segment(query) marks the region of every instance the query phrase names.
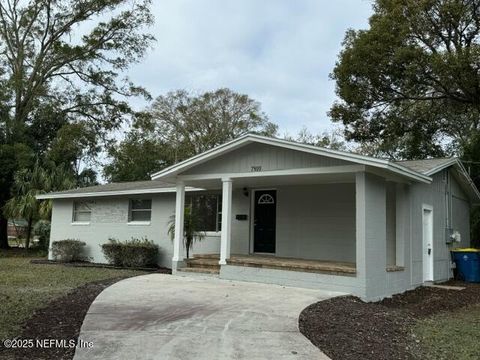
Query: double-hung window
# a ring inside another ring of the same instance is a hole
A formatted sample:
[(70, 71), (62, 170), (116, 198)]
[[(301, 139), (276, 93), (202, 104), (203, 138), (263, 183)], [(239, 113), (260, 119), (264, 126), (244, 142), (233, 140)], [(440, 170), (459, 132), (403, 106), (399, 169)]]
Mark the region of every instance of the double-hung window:
[(92, 210), (91, 203), (83, 201), (75, 201), (73, 204), (73, 219), (72, 219), (74, 223), (89, 223), (91, 219), (91, 214)]
[(131, 199), (129, 205), (129, 222), (151, 222), (151, 217), (152, 199)]
[(185, 206), (190, 208), (193, 216), (195, 216), (199, 224), (199, 231), (208, 232), (217, 232), (221, 231), (221, 210), (222, 206), (221, 201), (221, 195), (217, 194), (194, 194), (192, 195), (187, 195), (186, 199)]

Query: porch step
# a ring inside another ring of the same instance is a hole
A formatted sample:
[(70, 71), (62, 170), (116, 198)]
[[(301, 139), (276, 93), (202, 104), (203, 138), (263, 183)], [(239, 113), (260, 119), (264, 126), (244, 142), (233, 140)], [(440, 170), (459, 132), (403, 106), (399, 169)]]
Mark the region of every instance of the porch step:
[(216, 259), (218, 263), (219, 258), (220, 260), (220, 255), (218, 254), (196, 254), (191, 258), (189, 260), (209, 259)]
[(197, 255), (193, 258), (185, 260), (186, 267), (179, 269), (180, 273), (181, 272), (192, 274), (205, 275), (217, 275), (220, 273), (219, 256), (214, 254), (206, 254), (204, 255)]
[(210, 269), (214, 269), (218, 270), (220, 269), (220, 265), (218, 264), (219, 260), (218, 258), (193, 258), (185, 261), (187, 266), (187, 268), (195, 268)]
[(204, 274), (207, 274), (218, 275), (220, 271), (219, 269), (204, 268), (200, 268), (184, 267), (186, 268), (181, 268), (176, 271), (188, 273)]

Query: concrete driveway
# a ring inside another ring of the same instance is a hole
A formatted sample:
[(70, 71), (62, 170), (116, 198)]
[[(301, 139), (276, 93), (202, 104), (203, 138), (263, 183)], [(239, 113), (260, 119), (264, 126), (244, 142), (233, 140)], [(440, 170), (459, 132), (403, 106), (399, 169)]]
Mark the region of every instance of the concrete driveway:
[(109, 287), (98, 296), (89, 309), (81, 329), (80, 339), (93, 342), (92, 349), (77, 349), (74, 360), (93, 359), (209, 359), (329, 359), (298, 332), (298, 316), (302, 309), (310, 304), (339, 294), (320, 291), (254, 283), (221, 280), (216, 278), (186, 277), (152, 274), (123, 280)]

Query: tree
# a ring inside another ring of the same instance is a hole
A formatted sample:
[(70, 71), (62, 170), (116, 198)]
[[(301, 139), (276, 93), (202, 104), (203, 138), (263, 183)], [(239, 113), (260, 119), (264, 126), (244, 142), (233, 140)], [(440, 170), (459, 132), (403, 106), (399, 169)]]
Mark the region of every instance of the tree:
[[(184, 236), (183, 236), (187, 259), (189, 259), (189, 254), (196, 240), (197, 241), (201, 241), (205, 236), (205, 232), (201, 230), (203, 226), (202, 227), (201, 219), (188, 205), (184, 210)], [(175, 215), (172, 215), (168, 223), (168, 233), (173, 241), (175, 233)]]
[(105, 166), (104, 170), (104, 174), (107, 180), (111, 182), (127, 181), (150, 180), (150, 174), (171, 164), (169, 152), (170, 153), (171, 147), (152, 137), (148, 137), (141, 132), (137, 131), (131, 131), (127, 136), (119, 145), (110, 147), (108, 154), (112, 159), (110, 163)]
[[(476, 186), (480, 189), (480, 133), (478, 133), (466, 144), (463, 150), (462, 159), (470, 175)], [(472, 209), (471, 216), (471, 240), (472, 246), (476, 247), (480, 247), (480, 207), (477, 206)]]
[[(268, 120), (267, 116), (262, 112), (260, 103), (251, 99), (246, 95), (236, 93), (228, 89), (220, 89), (215, 91), (194, 95), (183, 90), (178, 90), (158, 97), (148, 111), (137, 119), (132, 130), (124, 141), (112, 148), (109, 152), (112, 158), (111, 164), (107, 166), (105, 173), (106, 177), (118, 181), (148, 179), (148, 174), (156, 171), (234, 139), (249, 132), (270, 136), (276, 135), (277, 126)], [(133, 166), (133, 172), (125, 171)]]
[[(23, 144), (34, 151), (39, 150), (38, 157), (42, 157), (54, 140), (51, 134), (57, 134), (64, 125), (77, 123), (88, 124), (88, 128), (94, 130), (97, 142), (105, 141), (110, 131), (119, 127), (125, 119), (134, 112), (124, 98), (137, 95), (148, 96), (145, 90), (134, 85), (126, 78), (122, 79), (121, 74), (132, 64), (137, 62), (143, 57), (153, 40), (153, 36), (145, 33), (143, 29), (154, 21), (149, 9), (150, 0), (57, 0), (31, 0), (27, 1), (5, 0), (0, 3), (0, 145), (10, 148), (16, 144)], [(0, 189), (0, 209), (10, 196), (14, 172), (23, 169), (19, 163), (9, 167), (11, 173), (2, 175), (7, 180)], [(8, 247), (5, 219), (0, 214), (0, 247)]]
[(164, 96), (159, 96), (154, 102), (150, 110), (150, 117), (146, 120), (148, 125), (163, 143), (171, 144), (174, 151), (172, 155), (174, 163), (203, 152), (249, 132), (270, 136), (275, 135), (278, 126), (270, 122), (266, 114), (262, 112), (260, 103), (251, 99), (246, 95), (236, 93), (229, 89), (222, 88), (212, 92), (206, 92), (196, 96), (183, 90), (171, 92)]
[(15, 174), (14, 181), (13, 192), (14, 196), (6, 202), (4, 208), (5, 216), (13, 218), (21, 218), (27, 220), (27, 230), (25, 247), (29, 248), (32, 227), (35, 221), (41, 218), (46, 218), (50, 216), (51, 208), (51, 201), (46, 201), (38, 202), (35, 195), (53, 191), (65, 190), (71, 188), (75, 184), (69, 173), (59, 166), (50, 170), (43, 168), (37, 162), (32, 169), (24, 169), (19, 171)]
[(369, 30), (349, 30), (345, 37), (343, 48), (331, 77), (336, 81), (336, 92), (340, 99), (332, 107), (330, 113), (333, 121), (344, 123), (347, 140), (354, 140), (364, 144), (373, 144), (382, 153), (394, 158), (419, 158), (429, 156), (441, 156), (461, 149), (479, 129), (480, 112), (480, 0), (376, 0), (373, 7), (374, 13), (371, 17)]
[(330, 131), (324, 131), (319, 134), (315, 134), (311, 133), (308, 129), (304, 127), (298, 133), (296, 137), (285, 135), (285, 140), (293, 141), (305, 144), (312, 145), (325, 148), (329, 148), (335, 150), (347, 151), (351, 150), (348, 145), (345, 141), (339, 129), (334, 129)]
[[(46, 158), (56, 164), (64, 164), (74, 175), (78, 185), (82, 184), (82, 178), (92, 171), (91, 169), (82, 170), (82, 165), (92, 161), (100, 153), (101, 149), (98, 143), (98, 139), (96, 130), (90, 127), (87, 122), (78, 122), (76, 123), (67, 123), (60, 128), (51, 143), (49, 151), (46, 154)], [(90, 181), (86, 183), (89, 185)]]

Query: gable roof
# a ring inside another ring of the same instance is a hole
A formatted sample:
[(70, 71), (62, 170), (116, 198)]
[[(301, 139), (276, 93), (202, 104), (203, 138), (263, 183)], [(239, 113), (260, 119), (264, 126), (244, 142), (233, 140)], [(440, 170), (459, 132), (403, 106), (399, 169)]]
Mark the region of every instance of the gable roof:
[(387, 170), (393, 173), (404, 176), (412, 180), (426, 183), (430, 183), (432, 179), (428, 176), (397, 163), (389, 160), (376, 158), (353, 153), (323, 148), (311, 145), (253, 134), (247, 134), (238, 138), (190, 158), (151, 175), (152, 180), (167, 179), (173, 177), (182, 172), (195, 166), (251, 143), (260, 143), (314, 154), (352, 162), (357, 164), (366, 165)]
[[(119, 182), (74, 189), (63, 191), (37, 195), (36, 198), (40, 200), (47, 199), (64, 198), (95, 197), (104, 196), (125, 195), (148, 194), (174, 192), (177, 190), (172, 185), (159, 181), (146, 180), (148, 181)], [(189, 191), (196, 190), (193, 188), (188, 188)]]
[[(480, 193), (467, 172), (458, 158), (441, 158), (401, 161), (393, 161), (371, 157), (353, 153), (323, 148), (290, 141), (251, 134), (248, 134), (169, 167), (152, 175), (152, 180), (114, 183), (45, 194), (40, 194), (35, 197), (40, 200), (47, 199), (76, 198), (125, 195), (148, 194), (175, 192), (175, 186), (171, 183), (164, 182), (157, 179), (168, 179), (183, 171), (251, 143), (261, 143), (339, 159), (386, 170), (419, 182), (431, 183), (431, 176), (444, 169), (452, 166), (455, 170), (460, 184), (475, 204), (480, 202)], [(194, 187), (186, 187), (187, 191), (203, 190)]]
[(417, 172), (430, 176), (437, 172), (442, 170), (447, 167), (455, 164), (459, 160), (456, 158), (431, 158), (433, 159), (411, 160), (396, 161), (397, 164), (407, 167)]
[(452, 167), (457, 175), (457, 179), (463, 189), (473, 201), (476, 204), (480, 203), (480, 193), (473, 181), (460, 160), (455, 157), (450, 158), (438, 158), (419, 160), (413, 160), (399, 161), (397, 162), (416, 171), (420, 172), (426, 175), (431, 176), (447, 168)]

